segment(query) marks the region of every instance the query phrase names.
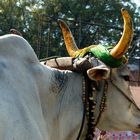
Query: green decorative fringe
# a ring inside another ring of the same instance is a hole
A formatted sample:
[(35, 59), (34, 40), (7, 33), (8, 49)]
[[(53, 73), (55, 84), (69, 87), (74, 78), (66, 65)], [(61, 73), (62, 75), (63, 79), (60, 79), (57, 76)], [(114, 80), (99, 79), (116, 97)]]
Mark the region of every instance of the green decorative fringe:
[(96, 45), (98, 46), (93, 45), (93, 47), (91, 46), (88, 47), (83, 49), (83, 52), (80, 52), (76, 54), (76, 57), (83, 57), (87, 54), (89, 54), (89, 53), (103, 62), (103, 63), (112, 68), (116, 68), (127, 62), (126, 60), (127, 60), (125, 56), (123, 55), (120, 59), (116, 59), (111, 56), (109, 52), (110, 52), (110, 50), (114, 47), (105, 45), (104, 46), (102, 45)]
[(94, 54), (92, 55), (96, 57), (108, 66), (110, 66), (112, 68), (118, 67), (123, 64), (123, 63), (126, 59), (125, 60), (125, 56), (123, 56), (119, 59), (116, 59), (111, 56), (109, 52), (112, 48), (112, 46), (108, 46), (98, 45), (98, 46), (91, 48), (90, 47), (90, 52), (88, 52)]

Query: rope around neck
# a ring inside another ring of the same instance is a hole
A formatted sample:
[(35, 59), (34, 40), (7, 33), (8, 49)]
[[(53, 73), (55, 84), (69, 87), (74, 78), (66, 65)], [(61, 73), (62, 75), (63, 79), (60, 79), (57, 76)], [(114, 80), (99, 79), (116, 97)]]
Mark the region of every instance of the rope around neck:
[(105, 106), (106, 102), (106, 95), (108, 87), (108, 85), (106, 81), (105, 82), (103, 94), (101, 101), (100, 108), (99, 107), (100, 111), (99, 114), (96, 121), (95, 122), (95, 118), (94, 114), (95, 116), (96, 104), (96, 100), (97, 92), (96, 81), (91, 81), (85, 73), (83, 83), (84, 84), (83, 89), (83, 100), (84, 108), (82, 122), (78, 135), (76, 139), (76, 140), (80, 140), (80, 136), (81, 136), (85, 121), (85, 118), (87, 118), (87, 123), (88, 127), (86, 136), (84, 140), (93, 140), (94, 136), (95, 128), (99, 121), (106, 105)]

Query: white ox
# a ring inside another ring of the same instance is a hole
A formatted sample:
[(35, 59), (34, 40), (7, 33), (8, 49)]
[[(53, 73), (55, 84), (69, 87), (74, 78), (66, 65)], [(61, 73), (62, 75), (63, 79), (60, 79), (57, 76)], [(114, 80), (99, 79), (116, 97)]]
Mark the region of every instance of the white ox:
[[(69, 71), (62, 71), (45, 66), (41, 65), (36, 56), (34, 52), (26, 40), (21, 37), (14, 35), (6, 35), (1, 37), (0, 38), (0, 107), (0, 139), (3, 140), (70, 140), (74, 140), (77, 136), (81, 125), (83, 113), (82, 90), (82, 78), (81, 74), (76, 73)], [(101, 117), (98, 127), (104, 130), (130, 130), (140, 132), (140, 112), (136, 105), (131, 101), (131, 95), (128, 83), (129, 82), (124, 80), (124, 76), (130, 75), (125, 67), (125, 69), (120, 68), (118, 69), (114, 69), (111, 77), (116, 85), (123, 91), (130, 100), (127, 99), (110, 81), (108, 78), (108, 83), (109, 85), (107, 93), (107, 108)]]
[[(63, 71), (51, 68), (47, 66), (41, 65), (29, 43), (23, 38), (19, 36), (15, 35), (6, 35), (0, 37), (0, 140), (75, 140), (79, 132), (81, 125), (83, 115), (82, 86), (82, 76), (81, 74), (66, 70)], [(131, 97), (131, 93), (130, 91), (128, 82), (126, 77), (129, 75), (127, 68), (123, 66), (123, 67), (112, 69), (111, 73), (110, 78), (107, 78), (108, 85), (106, 106), (106, 110), (103, 112), (97, 127), (103, 130), (131, 130), (136, 132), (140, 132), (140, 110), (136, 105)], [(86, 122), (83, 131), (81, 135), (81, 140), (83, 140), (86, 132)], [(100, 89), (97, 95), (99, 100), (102, 92), (102, 85), (100, 85)], [(97, 75), (98, 73), (98, 69), (96, 69)]]

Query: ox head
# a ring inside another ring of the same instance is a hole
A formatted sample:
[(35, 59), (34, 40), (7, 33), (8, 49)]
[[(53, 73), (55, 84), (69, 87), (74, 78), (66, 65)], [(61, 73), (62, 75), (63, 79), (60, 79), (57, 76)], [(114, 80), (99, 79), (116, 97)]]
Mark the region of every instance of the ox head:
[[(128, 49), (129, 46), (131, 42), (133, 34), (133, 28), (131, 18), (128, 13), (125, 9), (122, 9), (121, 12), (123, 17), (124, 23), (124, 28), (122, 36), (117, 45), (113, 47), (113, 46), (107, 48), (107, 56), (106, 53), (103, 48), (100, 51), (100, 45), (92, 45), (83, 49), (78, 49), (75, 42), (70, 30), (66, 24), (63, 21), (59, 20), (60, 26), (62, 30), (66, 47), (68, 52), (71, 57), (82, 57), (84, 56), (93, 50), (99, 47), (98, 51), (97, 49), (98, 54), (94, 53), (93, 53), (96, 58), (101, 65), (97, 65), (94, 60), (93, 63), (93, 67), (87, 70), (87, 74), (91, 80), (107, 80), (109, 86), (108, 88), (107, 109), (101, 118), (101, 122), (97, 125), (100, 129), (107, 130), (129, 130), (140, 131), (139, 127), (140, 121), (139, 119), (140, 115), (139, 109), (133, 100), (129, 86), (128, 77), (129, 77), (129, 73), (125, 64), (127, 61), (126, 57), (124, 55)], [(118, 116), (122, 114), (122, 117)], [(116, 123), (121, 122), (118, 124)], [(106, 57), (106, 59), (103, 58)], [(116, 102), (114, 101), (117, 100)]]
[(97, 58), (103, 62), (101, 67), (95, 67), (87, 71), (87, 75), (88, 74), (90, 79), (96, 79), (97, 76), (97, 80), (104, 79), (106, 79), (108, 76), (109, 71), (108, 66), (111, 67), (118, 67), (124, 63), (128, 62), (127, 61), (126, 57), (124, 55), (126, 51), (127, 51), (132, 39), (133, 33), (133, 27), (132, 23), (131, 18), (128, 13), (125, 9), (123, 9), (121, 10), (124, 21), (124, 28), (122, 36), (116, 46), (108, 46), (96, 45), (92, 45), (88, 47), (82, 49), (78, 49), (78, 47), (77, 47), (71, 32), (68, 26), (61, 20), (59, 20), (60, 27), (61, 27), (64, 38), (65, 44), (66, 44), (66, 48), (70, 56), (75, 58), (80, 57), (84, 57), (86, 54), (91, 53)]

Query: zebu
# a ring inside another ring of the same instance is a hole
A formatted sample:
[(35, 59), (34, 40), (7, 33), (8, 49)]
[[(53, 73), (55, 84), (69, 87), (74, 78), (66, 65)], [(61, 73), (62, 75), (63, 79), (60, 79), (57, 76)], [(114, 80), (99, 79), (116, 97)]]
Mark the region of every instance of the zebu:
[[(12, 35), (5, 35), (0, 37), (0, 73), (1, 71), (0, 80), (0, 129), (0, 140), (5, 140), (73, 140), (77, 138), (81, 126), (84, 110), (82, 96), (83, 92), (82, 81), (82, 74), (66, 70), (60, 70), (41, 65), (33, 50), (27, 41), (22, 37), (10, 34)], [(98, 67), (92, 68), (88, 71), (88, 75), (90, 78), (95, 80), (100, 78), (98, 85), (97, 96), (97, 106), (95, 114), (95, 121), (100, 111), (99, 108), (103, 92), (103, 81), (101, 79), (106, 79), (108, 86), (106, 93), (106, 107), (99, 120), (97, 127), (103, 130), (131, 130), (136, 132), (140, 132), (140, 113), (139, 109), (131, 97), (131, 94), (127, 78), (129, 74), (127, 68), (124, 66), (112, 69), (110, 74), (109, 68), (105, 65), (103, 69)], [(80, 137), (81, 140), (85, 138), (87, 127), (87, 125), (85, 121)]]

